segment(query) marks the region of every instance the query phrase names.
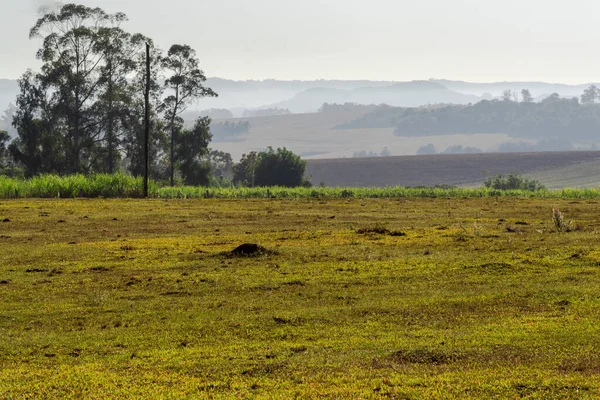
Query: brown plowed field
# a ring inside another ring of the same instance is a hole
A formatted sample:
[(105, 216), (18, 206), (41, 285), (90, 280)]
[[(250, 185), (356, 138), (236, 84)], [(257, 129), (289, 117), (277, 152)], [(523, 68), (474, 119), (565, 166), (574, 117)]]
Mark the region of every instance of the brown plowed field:
[(327, 186), (346, 187), (424, 186), (447, 185), (477, 185), (490, 175), (514, 173), (525, 174), (542, 171), (549, 171), (600, 159), (600, 151), (580, 151), (575, 152), (506, 153), (494, 153), (447, 155), (410, 156), (367, 158), (324, 159), (307, 161), (307, 175), (312, 176), (311, 181), (316, 185), (323, 181)]

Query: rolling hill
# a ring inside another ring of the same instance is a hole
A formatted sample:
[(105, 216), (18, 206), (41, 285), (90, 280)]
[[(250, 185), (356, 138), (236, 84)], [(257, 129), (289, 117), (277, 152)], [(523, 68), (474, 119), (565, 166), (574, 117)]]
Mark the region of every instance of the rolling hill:
[[(385, 147), (393, 155), (402, 155), (415, 154), (420, 147), (433, 142), (440, 151), (454, 145), (475, 146), (485, 151), (495, 151), (501, 144), (514, 140), (503, 134), (482, 134), (466, 135), (462, 134), (441, 136), (403, 137), (395, 136), (393, 127), (373, 127), (356, 129), (339, 127), (363, 117), (374, 109), (371, 107), (350, 107), (336, 107), (328, 112), (232, 119), (226, 120), (232, 123), (249, 122), (250, 126), (249, 133), (240, 140), (212, 144), (216, 149), (231, 153), (235, 160), (239, 159), (244, 152), (264, 150), (267, 146), (280, 147), (284, 146), (305, 158), (331, 158), (352, 157), (358, 152), (381, 153)], [(215, 123), (223, 122), (219, 120)]]
[(312, 183), (318, 185), (323, 181), (327, 186), (346, 187), (418, 186), (452, 185), (457, 186), (478, 186), (489, 176), (497, 174), (519, 173), (538, 180), (550, 188), (557, 189), (567, 187), (600, 187), (600, 152), (596, 151), (576, 152), (515, 153), (496, 153), (387, 157), (356, 159), (329, 159), (309, 160), (307, 164), (307, 175), (311, 176)]

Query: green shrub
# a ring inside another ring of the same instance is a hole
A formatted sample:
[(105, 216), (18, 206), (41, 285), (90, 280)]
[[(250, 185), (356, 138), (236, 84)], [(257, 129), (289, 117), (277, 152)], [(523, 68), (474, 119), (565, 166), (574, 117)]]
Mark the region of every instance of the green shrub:
[(285, 148), (279, 148), (275, 151), (272, 147), (268, 147), (267, 150), (259, 153), (253, 152), (244, 154), (240, 162), (233, 167), (234, 174), (233, 179), (234, 183), (252, 187), (259, 186), (312, 187), (312, 185), (308, 179), (304, 177), (306, 162), (291, 151)]
[(529, 180), (513, 173), (506, 175), (500, 174), (489, 178), (484, 181), (484, 186), (487, 188), (499, 190), (517, 190), (538, 191), (546, 189), (542, 184), (535, 180)]

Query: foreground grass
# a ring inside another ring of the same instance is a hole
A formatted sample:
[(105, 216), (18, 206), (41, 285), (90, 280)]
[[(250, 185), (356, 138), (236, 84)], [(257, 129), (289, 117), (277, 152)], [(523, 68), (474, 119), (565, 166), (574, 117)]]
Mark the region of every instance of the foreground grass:
[[(600, 398), (600, 313), (597, 202), (512, 198), (482, 199), (192, 200), (0, 200), (0, 398), (367, 398)], [(258, 243), (275, 252), (252, 258), (228, 256), (228, 252), (243, 242)], [(551, 207), (559, 207), (578, 229), (567, 233), (555, 233), (551, 221)], [(360, 228), (378, 228), (379, 234)]]

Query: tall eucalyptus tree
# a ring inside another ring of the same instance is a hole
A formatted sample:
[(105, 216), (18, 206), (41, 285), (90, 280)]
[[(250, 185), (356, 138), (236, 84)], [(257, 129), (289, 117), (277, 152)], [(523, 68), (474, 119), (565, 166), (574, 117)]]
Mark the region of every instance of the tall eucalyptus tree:
[[(30, 39), (39, 38), (43, 42), (36, 56), (43, 64), (39, 72), (27, 71), (19, 81), (20, 89), (12, 122), (18, 135), (10, 147), (10, 153), (26, 170), (27, 176), (47, 172), (66, 173), (114, 172), (123, 166), (136, 176), (144, 173), (144, 122), (145, 113), (144, 94), (146, 86), (145, 55), (146, 44), (150, 45), (152, 72), (150, 79), (151, 117), (151, 176), (162, 179), (168, 176), (174, 182), (176, 161), (175, 138), (184, 126), (181, 115), (193, 101), (201, 97), (217, 95), (203, 85), (207, 78), (200, 69), (194, 50), (185, 45), (173, 45), (165, 56), (150, 39), (140, 34), (131, 34), (121, 27), (128, 20), (124, 13), (109, 14), (101, 9), (68, 3), (48, 11), (38, 20), (30, 31)], [(205, 155), (208, 144), (201, 140), (201, 153)], [(192, 154), (186, 152), (186, 160), (199, 159)], [(201, 138), (209, 137), (208, 132), (196, 129), (206, 135)], [(196, 164), (187, 162), (186, 167)]]
[(127, 18), (123, 13), (109, 14), (99, 8), (92, 8), (81, 5), (67, 4), (41, 17), (30, 31), (30, 38), (40, 38), (44, 41), (36, 56), (44, 63), (38, 78), (51, 95), (52, 112), (59, 118), (58, 122), (65, 134), (64, 138), (66, 153), (67, 170), (72, 173), (89, 172), (96, 155), (94, 151), (102, 139), (102, 132), (103, 119), (93, 112), (94, 105), (101, 91), (105, 76), (106, 52), (99, 51), (105, 38), (103, 34), (106, 29), (114, 28)]
[(193, 101), (203, 97), (216, 97), (217, 95), (213, 90), (204, 86), (206, 78), (203, 72), (199, 67), (199, 62), (193, 49), (187, 45), (176, 45), (170, 47), (167, 55), (162, 59), (162, 66), (169, 77), (165, 80), (164, 87), (167, 92), (167, 95), (159, 107), (159, 111), (163, 112), (166, 125), (170, 135), (169, 160), (171, 186), (174, 186), (175, 158), (175, 136), (183, 127), (183, 120), (180, 115), (186, 110)]

